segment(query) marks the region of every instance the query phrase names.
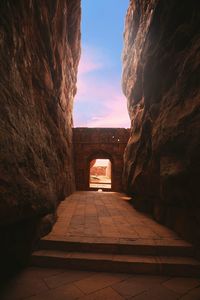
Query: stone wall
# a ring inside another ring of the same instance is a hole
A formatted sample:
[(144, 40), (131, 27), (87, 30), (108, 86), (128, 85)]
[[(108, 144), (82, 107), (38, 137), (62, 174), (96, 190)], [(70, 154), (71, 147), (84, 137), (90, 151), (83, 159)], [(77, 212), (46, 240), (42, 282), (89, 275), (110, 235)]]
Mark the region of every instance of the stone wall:
[(93, 175), (101, 175), (106, 176), (107, 171), (107, 167), (99, 166), (95, 167), (97, 166), (92, 166), (94, 167), (90, 167), (90, 173)]
[(200, 167), (200, 33), (200, 2), (195, 0), (176, 1), (172, 0), (132, 0), (127, 13), (124, 38), (125, 44), (123, 55), (123, 90), (128, 100), (129, 112), (132, 124), (131, 129), (131, 137), (126, 149), (125, 160), (124, 185), (129, 194), (133, 196), (133, 202), (138, 208), (150, 212), (156, 220), (165, 224), (176, 230), (179, 234), (188, 239), (198, 242), (200, 241), (200, 206), (199, 189)]
[(0, 7), (0, 154), (0, 232), (1, 250), (0, 257), (5, 261), (6, 256), (11, 260), (20, 259), (28, 253), (33, 242), (33, 238), (49, 230), (54, 220), (54, 213), (58, 203), (74, 190), (74, 180), (72, 150), (72, 105), (74, 96), (76, 92), (76, 79), (77, 69), (80, 53), (80, 0), (56, 0), (52, 1), (32, 0), (0, 0)]
[(94, 159), (100, 158), (105, 159), (110, 159), (112, 166), (112, 172), (111, 176), (112, 180), (112, 191), (123, 191), (122, 182), (123, 158), (124, 150), (127, 144), (130, 134), (130, 130), (122, 128), (74, 128), (73, 131), (74, 155), (76, 186), (77, 190), (89, 190), (89, 178), (90, 162)]

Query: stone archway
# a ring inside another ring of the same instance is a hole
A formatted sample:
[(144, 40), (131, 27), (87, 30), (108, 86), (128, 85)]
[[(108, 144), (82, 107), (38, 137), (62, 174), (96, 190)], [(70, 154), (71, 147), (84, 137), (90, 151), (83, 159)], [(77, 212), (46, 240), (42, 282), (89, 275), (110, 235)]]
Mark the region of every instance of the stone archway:
[(123, 191), (122, 182), (123, 160), (123, 156), (125, 147), (126, 147), (130, 132), (129, 129), (119, 128), (74, 128), (73, 131), (74, 160), (75, 170), (75, 174), (76, 186), (77, 190), (89, 190), (89, 178), (90, 160), (100, 158), (105, 159), (110, 159), (112, 166), (112, 191)]
[(88, 176), (87, 174), (88, 182), (88, 189), (94, 189), (90, 187), (90, 173), (91, 161), (99, 159), (106, 159), (110, 161), (111, 163), (111, 191), (113, 188), (113, 182), (115, 182), (115, 178), (114, 165), (114, 160), (112, 156), (113, 155), (104, 151), (100, 150), (100, 151), (95, 152), (91, 154), (92, 155), (88, 157), (87, 164), (87, 170)]

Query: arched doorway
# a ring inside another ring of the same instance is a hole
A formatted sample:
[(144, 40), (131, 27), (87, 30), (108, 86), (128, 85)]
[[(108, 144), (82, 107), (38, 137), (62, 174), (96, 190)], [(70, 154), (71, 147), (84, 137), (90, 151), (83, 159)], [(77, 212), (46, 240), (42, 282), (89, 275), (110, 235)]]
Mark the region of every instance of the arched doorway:
[(114, 128), (74, 128), (73, 131), (74, 160), (75, 169), (76, 190), (92, 190), (89, 186), (90, 176), (90, 162), (95, 159), (109, 159), (111, 162), (111, 191), (119, 191), (119, 192), (123, 191), (122, 181), (123, 163), (123, 156), (126, 145), (130, 135), (130, 129)]
[(90, 167), (89, 184), (89, 188), (92, 189), (104, 189), (109, 190), (111, 189), (112, 177), (112, 164), (110, 160), (111, 159), (105, 159), (99, 158), (97, 159), (92, 159), (90, 162)]
[(88, 179), (88, 189), (91, 190), (96, 190), (100, 189), (109, 191), (113, 189), (113, 175), (114, 167), (113, 160), (112, 156), (108, 153), (101, 150), (95, 152), (91, 155), (89, 156), (87, 161)]

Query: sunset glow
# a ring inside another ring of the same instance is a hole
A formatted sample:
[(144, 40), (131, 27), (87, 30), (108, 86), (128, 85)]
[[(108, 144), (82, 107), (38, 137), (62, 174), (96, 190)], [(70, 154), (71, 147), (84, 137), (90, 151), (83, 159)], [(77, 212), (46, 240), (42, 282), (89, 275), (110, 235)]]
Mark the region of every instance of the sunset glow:
[[(121, 58), (123, 39), (124, 19), (129, 0), (124, 1), (118, 0), (116, 6), (116, 0), (107, 1), (103, 0), (94, 1), (90, 0), (82, 0), (82, 53), (79, 68), (77, 86), (77, 93), (74, 106), (74, 127), (130, 127), (130, 122), (127, 109), (126, 99), (122, 92), (121, 85)], [(99, 14), (103, 16), (99, 19)]]

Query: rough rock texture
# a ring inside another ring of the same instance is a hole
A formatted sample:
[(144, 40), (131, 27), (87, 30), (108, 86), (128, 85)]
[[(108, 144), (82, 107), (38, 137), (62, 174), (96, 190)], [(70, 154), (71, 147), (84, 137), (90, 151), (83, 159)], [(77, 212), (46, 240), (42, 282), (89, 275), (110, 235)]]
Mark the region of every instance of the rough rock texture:
[(200, 2), (195, 0), (176, 1), (172, 0), (131, 0), (126, 19), (125, 37), (125, 46), (123, 56), (123, 89), (128, 101), (130, 117), (132, 122), (130, 139), (125, 154), (124, 184), (126, 189), (133, 197), (133, 203), (139, 208), (152, 213), (155, 219), (171, 227), (186, 238), (198, 242), (200, 241), (200, 200), (199, 196), (200, 160), (200, 32)]
[(22, 256), (24, 250), (28, 250), (41, 220), (44, 216), (44, 230), (49, 230), (53, 221), (52, 216), (59, 201), (74, 190), (74, 178), (72, 160), (72, 112), (73, 98), (76, 92), (76, 79), (77, 69), (80, 53), (80, 0), (56, 0), (52, 1), (32, 0), (21, 0), (17, 1), (7, 0), (0, 0), (0, 7), (0, 227), (1, 252), (5, 252), (14, 257)]

